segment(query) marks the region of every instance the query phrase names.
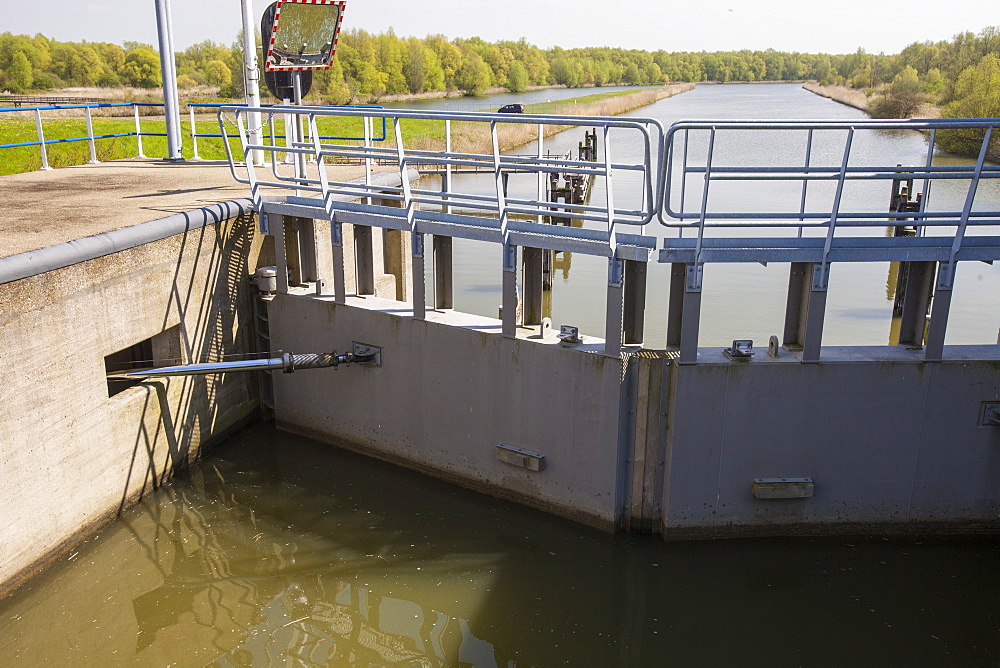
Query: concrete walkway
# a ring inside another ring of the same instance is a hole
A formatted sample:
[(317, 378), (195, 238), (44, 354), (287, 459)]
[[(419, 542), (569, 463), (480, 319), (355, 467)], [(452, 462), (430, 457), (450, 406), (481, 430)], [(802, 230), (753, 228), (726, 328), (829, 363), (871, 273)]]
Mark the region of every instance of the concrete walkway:
[[(0, 257), (5, 257), (166, 217), (170, 215), (249, 196), (249, 188), (233, 179), (228, 163), (201, 161), (170, 163), (155, 159), (132, 159), (0, 177)], [(364, 175), (362, 165), (328, 167), (332, 179), (347, 180)]]

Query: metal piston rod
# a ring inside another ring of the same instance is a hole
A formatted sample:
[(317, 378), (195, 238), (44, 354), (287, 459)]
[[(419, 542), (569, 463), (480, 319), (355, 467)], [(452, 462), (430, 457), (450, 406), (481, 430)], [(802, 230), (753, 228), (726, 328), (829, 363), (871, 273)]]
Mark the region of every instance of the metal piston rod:
[(357, 355), (353, 353), (339, 354), (335, 351), (328, 353), (317, 353), (301, 354), (285, 353), (278, 357), (255, 360), (249, 360), (183, 365), (128, 372), (119, 375), (126, 378), (137, 379), (156, 377), (184, 376), (253, 371), (265, 371), (281, 369), (285, 373), (291, 373), (303, 369), (332, 368), (337, 369), (340, 364), (362, 364), (375, 362), (376, 355)]

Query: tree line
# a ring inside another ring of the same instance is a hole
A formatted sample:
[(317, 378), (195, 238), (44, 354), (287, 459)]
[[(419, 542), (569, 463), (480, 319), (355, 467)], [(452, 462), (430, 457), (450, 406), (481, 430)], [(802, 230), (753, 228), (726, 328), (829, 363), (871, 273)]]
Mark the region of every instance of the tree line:
[[(458, 90), (475, 96), (497, 86), (517, 93), (533, 86), (659, 85), (674, 82), (709, 82), (815, 80), (828, 85), (845, 85), (883, 94), (870, 108), (878, 115), (878, 103), (901, 99), (935, 102), (944, 105), (946, 116), (1000, 116), (1000, 28), (990, 26), (979, 33), (963, 32), (949, 41), (911, 43), (897, 55), (870, 54), (859, 48), (855, 53), (834, 55), (775, 51), (691, 52), (645, 51), (610, 47), (541, 49), (522, 40), (490, 43), (477, 37), (450, 39), (438, 34), (422, 38), (397, 36), (392, 30), (379, 34), (357, 29), (344, 31), (331, 69), (315, 73), (312, 97), (327, 103), (367, 102), (394, 95)], [(33, 37), (0, 33), (0, 89), (17, 93), (73, 86), (157, 88), (161, 83), (158, 52), (150, 45), (138, 43), (57, 42), (39, 34)], [(244, 72), (240, 38), (233, 46), (204, 41), (175, 54), (179, 84), (183, 89), (198, 86), (217, 87), (222, 98), (243, 96)], [(898, 108), (882, 108), (884, 115), (903, 115)]]

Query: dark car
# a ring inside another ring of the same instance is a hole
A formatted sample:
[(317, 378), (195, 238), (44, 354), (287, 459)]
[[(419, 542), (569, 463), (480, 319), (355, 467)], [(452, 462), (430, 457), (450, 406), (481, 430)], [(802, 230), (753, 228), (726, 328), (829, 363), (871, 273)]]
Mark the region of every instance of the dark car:
[(506, 105), (498, 109), (498, 113), (524, 113), (524, 109), (523, 104), (517, 103)]

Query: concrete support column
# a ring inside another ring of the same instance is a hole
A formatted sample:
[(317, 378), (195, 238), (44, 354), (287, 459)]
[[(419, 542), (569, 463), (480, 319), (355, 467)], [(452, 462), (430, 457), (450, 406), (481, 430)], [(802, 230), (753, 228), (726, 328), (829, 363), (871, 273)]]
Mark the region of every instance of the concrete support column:
[(289, 286), (301, 286), (304, 282), (302, 267), (302, 258), (298, 231), (297, 218), (293, 217), (283, 217), (283, 224), (281, 229), (284, 240), (285, 257), (287, 265)]
[(820, 356), (827, 298), (827, 275), (829, 265), (809, 263), (792, 263), (790, 274), (784, 333), (784, 345), (790, 349), (802, 349), (801, 362), (819, 362)]
[(902, 312), (900, 318), (899, 345), (919, 346), (923, 345), (928, 313), (935, 274), (935, 262), (909, 262), (903, 289)]
[(943, 357), (943, 349), (952, 296), (954, 263), (941, 262), (938, 269), (938, 280), (931, 308), (931, 318), (924, 355), (924, 360), (930, 362), (941, 361)]
[(624, 268), (624, 261), (616, 258), (609, 258), (609, 283), (607, 288), (605, 346), (604, 355), (617, 358), (621, 356), (621, 349), (623, 340), (624, 318), (624, 295), (625, 291)]
[(684, 288), (686, 280), (686, 265), (682, 263), (671, 263), (668, 303), (667, 334), (666, 345), (670, 347), (679, 347), (681, 343), (681, 327), (683, 315), (684, 293)]
[(625, 261), (625, 269), (624, 340), (625, 345), (642, 344), (644, 337), (644, 322), (647, 276), (647, 263), (638, 261)]
[(523, 247), (522, 252), (523, 284), (523, 325), (540, 325), (543, 318), (543, 258), (544, 250), (536, 248)]
[(517, 247), (512, 245), (505, 245), (503, 249), (504, 256), (502, 284), (502, 336), (509, 338), (516, 338), (518, 297), (517, 290), (517, 274), (516, 269)]
[(449, 309), (454, 308), (453, 269), (453, 241), (451, 237), (435, 235), (433, 239), (433, 256), (435, 283), (435, 309)]
[(285, 217), (280, 215), (269, 215), (269, 228), (274, 241), (277, 276), (276, 276), (278, 292), (287, 293), (289, 286), (289, 273), (288, 256), (286, 246)]
[(298, 244), (301, 273), (301, 279), (302, 283), (315, 282), (318, 278), (315, 223), (312, 218), (295, 218), (295, 229), (298, 240)]
[(674, 334), (680, 345), (679, 364), (697, 364), (698, 343), (700, 326), (700, 313), (702, 297), (702, 267), (696, 264), (674, 265), (675, 270), (679, 267), (682, 272), (680, 277), (671, 276), (671, 311), (670, 318), (673, 327), (677, 328)]
[(333, 280), (335, 301), (342, 304), (346, 302), (346, 290), (345, 257), (343, 241), (343, 231), (342, 224), (333, 220), (330, 227), (331, 239)]
[(372, 227), (354, 224), (354, 233), (357, 291), (357, 295), (375, 295), (374, 257), (372, 235)]
[(405, 242), (407, 233), (401, 230), (383, 229), (383, 260), (385, 273), (394, 276), (396, 289), (395, 300), (400, 301), (408, 301), (411, 296), (408, 289), (408, 274), (412, 268), (408, 266), (408, 254)]
[(411, 272), (413, 296), (412, 302), (414, 319), (423, 320), (426, 316), (426, 293), (425, 270), (424, 235), (420, 233), (411, 233), (410, 237), (411, 245)]

